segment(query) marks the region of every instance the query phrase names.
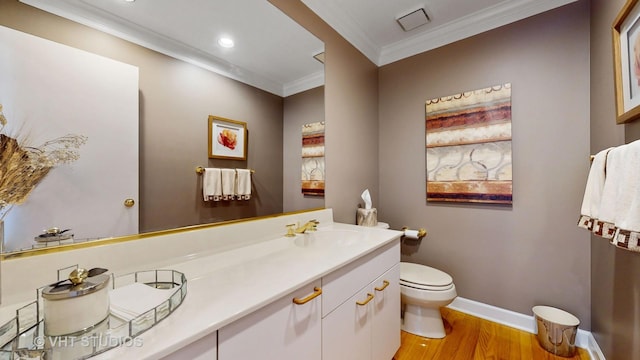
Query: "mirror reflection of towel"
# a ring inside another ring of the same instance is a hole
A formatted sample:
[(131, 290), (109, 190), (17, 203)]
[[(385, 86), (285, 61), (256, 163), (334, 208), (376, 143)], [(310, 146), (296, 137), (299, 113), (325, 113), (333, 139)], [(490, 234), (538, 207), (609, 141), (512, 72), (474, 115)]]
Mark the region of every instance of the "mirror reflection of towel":
[(221, 171), (217, 168), (205, 168), (203, 176), (203, 193), (204, 201), (217, 201), (221, 200), (222, 196)]
[(221, 169), (222, 187), (222, 200), (234, 200), (236, 192), (236, 169)]
[(248, 169), (236, 169), (237, 173), (237, 200), (249, 200), (251, 197), (251, 171)]

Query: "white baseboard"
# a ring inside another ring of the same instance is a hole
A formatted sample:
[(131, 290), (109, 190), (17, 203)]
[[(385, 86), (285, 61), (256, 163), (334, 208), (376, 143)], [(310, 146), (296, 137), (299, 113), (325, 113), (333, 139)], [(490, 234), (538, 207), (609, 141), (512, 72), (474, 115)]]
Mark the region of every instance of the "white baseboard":
[[(448, 307), (455, 310), (504, 325), (534, 334), (537, 333), (535, 319), (533, 316), (523, 314), (486, 304), (463, 298), (457, 297)], [(591, 332), (580, 329), (578, 329), (575, 342), (578, 347), (586, 349), (593, 360), (606, 360), (603, 354)]]

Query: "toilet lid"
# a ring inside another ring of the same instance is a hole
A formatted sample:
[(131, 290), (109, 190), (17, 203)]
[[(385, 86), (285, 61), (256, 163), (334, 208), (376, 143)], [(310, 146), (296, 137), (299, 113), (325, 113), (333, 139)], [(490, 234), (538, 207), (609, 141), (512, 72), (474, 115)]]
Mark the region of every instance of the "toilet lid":
[(434, 268), (418, 264), (401, 262), (400, 282), (408, 286), (432, 290), (445, 290), (451, 287), (453, 280), (451, 276), (444, 272)]

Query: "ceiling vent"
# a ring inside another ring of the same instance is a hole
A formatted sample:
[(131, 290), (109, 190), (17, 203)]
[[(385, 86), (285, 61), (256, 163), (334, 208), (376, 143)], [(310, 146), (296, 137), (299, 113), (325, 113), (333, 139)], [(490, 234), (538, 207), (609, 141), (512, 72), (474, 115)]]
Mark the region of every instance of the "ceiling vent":
[(424, 8), (419, 9), (400, 17), (400, 18), (396, 19), (399, 24), (405, 32), (407, 32), (425, 24), (427, 24), (430, 20)]
[(316, 60), (323, 64), (324, 64), (325, 56), (325, 55), (324, 51), (313, 56)]

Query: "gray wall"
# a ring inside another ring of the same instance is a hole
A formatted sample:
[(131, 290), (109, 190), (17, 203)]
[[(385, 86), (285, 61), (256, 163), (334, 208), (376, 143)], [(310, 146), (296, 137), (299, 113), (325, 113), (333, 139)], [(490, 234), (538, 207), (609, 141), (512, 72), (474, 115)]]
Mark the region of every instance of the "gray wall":
[[(600, 237), (593, 236), (591, 240), (591, 271), (592, 331), (607, 360), (640, 360), (640, 255), (616, 248)], [(640, 139), (640, 121), (624, 125), (615, 125), (615, 107), (611, 27), (618, 13), (625, 4), (625, 0), (591, 0), (591, 152), (594, 154), (603, 149)]]
[[(379, 73), (379, 166), (380, 192), (379, 219), (390, 223), (392, 228), (425, 227), (429, 234), (419, 244), (403, 244), (402, 260), (431, 265), (452, 274), (459, 296), (530, 315), (532, 306), (542, 304), (560, 307), (579, 317), (585, 330), (590, 328), (589, 234), (576, 226), (589, 166), (589, 4), (583, 1), (569, 5), (382, 67)], [(425, 100), (508, 82), (512, 83), (513, 206), (427, 203), (425, 193)]]
[(300, 0), (268, 0), (279, 8), (325, 43), (325, 159), (326, 165), (325, 206), (333, 209), (335, 220), (340, 222), (355, 223), (356, 210), (363, 190), (367, 188), (371, 191), (374, 205), (378, 202), (378, 75), (378, 68), (309, 9)]
[[(326, 95), (327, 189), (326, 206), (334, 208), (336, 220), (352, 222), (361, 191), (370, 188), (381, 219), (395, 227), (426, 227), (430, 235), (418, 246), (403, 246), (403, 259), (433, 265), (453, 274), (461, 296), (523, 313), (530, 313), (532, 305), (543, 304), (558, 306), (576, 314), (586, 329), (590, 329), (589, 235), (577, 228), (576, 224), (589, 165), (589, 20), (588, 4), (584, 1), (383, 67), (379, 70), (298, 1), (270, 0), (326, 43)], [(483, 87), (502, 82), (513, 83), (514, 201), (513, 207), (426, 204), (424, 174), (424, 101), (432, 97)]]

